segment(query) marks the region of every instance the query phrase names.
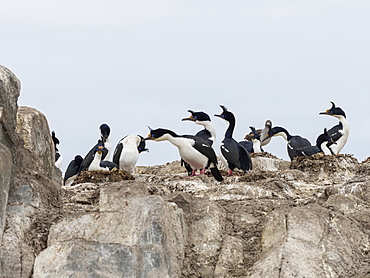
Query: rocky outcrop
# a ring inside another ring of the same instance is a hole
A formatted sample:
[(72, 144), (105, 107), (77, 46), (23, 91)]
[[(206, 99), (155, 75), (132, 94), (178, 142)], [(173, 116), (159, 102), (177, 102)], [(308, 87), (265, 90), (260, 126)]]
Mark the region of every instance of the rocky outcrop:
[[(20, 83), (13, 73), (4, 67), (0, 67), (0, 120), (1, 124), (0, 137), (0, 163), (1, 177), (0, 181), (1, 227), (0, 277), (31, 277), (35, 258), (40, 251), (46, 248), (46, 241), (51, 224), (59, 215), (60, 206), (59, 197), (61, 174), (53, 165), (53, 153), (49, 128), (45, 116), (33, 109), (25, 107), (18, 109), (17, 101), (20, 91)], [(50, 158), (46, 155), (42, 158), (39, 152), (35, 151), (34, 144), (38, 145), (39, 150), (50, 150)], [(31, 125), (24, 125), (31, 117), (36, 124)], [(35, 134), (39, 134), (43, 137), (38, 143), (35, 139)], [(24, 144), (28, 140), (29, 144)]]
[(278, 159), (269, 154), (252, 155), (254, 169), (244, 176), (236, 172), (221, 183), (208, 176), (187, 177), (179, 161), (151, 167), (137, 167), (133, 175), (121, 172), (97, 172), (80, 174), (72, 185), (61, 186), (61, 173), (54, 165), (54, 153), (46, 117), (35, 109), (16, 106), (20, 85), (18, 79), (6, 68), (0, 66), (0, 172), (0, 220), (1, 230), (0, 277), (218, 277), (370, 277), (370, 158), (361, 163), (350, 155), (320, 156), (301, 158), (289, 162)]
[(34, 277), (68, 277), (72, 275), (79, 277), (94, 277), (98, 272), (100, 277), (179, 277), (181, 273), (186, 237), (186, 232), (182, 210), (175, 205), (158, 196), (149, 195), (145, 184), (133, 182), (123, 182), (110, 184), (101, 188), (100, 193), (99, 211), (80, 215), (70, 215), (66, 216), (50, 230), (47, 249), (40, 253), (36, 259)]

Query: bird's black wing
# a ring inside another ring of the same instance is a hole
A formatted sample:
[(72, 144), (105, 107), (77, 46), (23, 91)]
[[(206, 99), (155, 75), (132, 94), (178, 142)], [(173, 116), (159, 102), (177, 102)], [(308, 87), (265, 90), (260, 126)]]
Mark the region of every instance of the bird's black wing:
[(306, 146), (308, 147), (303, 147), (296, 150), (296, 156), (310, 156), (315, 154), (318, 153), (323, 152), (316, 146)]
[(88, 168), (92, 162), (94, 158), (94, 154), (95, 148), (96, 148), (98, 144), (96, 144), (93, 148), (92, 147), (88, 153), (87, 153), (82, 162), (79, 169), (79, 172), (83, 171), (88, 169)]
[(287, 147), (288, 153), (291, 160), (296, 156), (296, 150), (304, 147), (308, 147), (311, 146), (311, 143), (306, 139), (302, 137), (297, 135), (298, 136), (293, 136), (291, 140), (288, 142)]
[(207, 143), (213, 142), (210, 140), (208, 139), (211, 137), (211, 133), (206, 129), (204, 129), (202, 130), (198, 132), (197, 132), (195, 136), (200, 137), (207, 141)]
[(113, 157), (113, 162), (119, 166), (119, 162), (123, 147), (123, 144), (121, 143), (122, 139), (117, 145), (114, 152)]
[(342, 132), (343, 128), (342, 123), (337, 124), (339, 125), (335, 125), (335, 126), (328, 130), (328, 134), (332, 139), (333, 141), (337, 141), (343, 136)]
[(241, 167), (239, 159), (239, 145), (234, 139), (230, 138), (226, 138), (222, 141), (221, 148), (221, 152), (224, 157), (228, 163), (229, 164), (234, 167), (229, 167), (232, 169), (236, 167), (240, 169), (241, 169)]
[(217, 164), (217, 158), (216, 154), (214, 150), (207, 142), (207, 141), (202, 138), (194, 136), (192, 138), (194, 141), (195, 142), (193, 147), (198, 151), (204, 155), (208, 158), (210, 162), (213, 162), (216, 166)]
[(119, 169), (118, 168), (118, 165), (112, 162), (108, 161), (101, 161), (100, 164), (100, 166), (105, 168), (108, 167), (110, 171), (111, 170), (115, 168)]
[(241, 168), (240, 169), (244, 171), (244, 173), (252, 169), (252, 163), (251, 158), (249, 153), (243, 146), (239, 144), (238, 149), (239, 147), (239, 159)]
[(76, 165), (75, 160), (72, 160), (69, 164), (66, 170), (63, 181), (63, 183), (64, 185), (67, 180), (67, 179), (77, 174), (79, 169), (79, 165)]
[(238, 142), (241, 146), (245, 148), (249, 153), (253, 153), (253, 143), (250, 141), (243, 140), (243, 141)]

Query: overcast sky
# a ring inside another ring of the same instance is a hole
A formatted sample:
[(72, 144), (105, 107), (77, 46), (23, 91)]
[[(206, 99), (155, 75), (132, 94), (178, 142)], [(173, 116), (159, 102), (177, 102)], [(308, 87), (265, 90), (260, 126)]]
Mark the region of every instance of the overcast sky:
[[(210, 115), (217, 131), (216, 150), (217, 154), (227, 126), (226, 122), (212, 115), (221, 113), (220, 103), (235, 114), (237, 121), (234, 138), (240, 141), (249, 131), (249, 126), (262, 127), (266, 119), (271, 119), (273, 124), (285, 127), (291, 134), (304, 136), (313, 144), (325, 127), (329, 128), (338, 123), (336, 118), (318, 114), (331, 107), (330, 100), (334, 102), (346, 112), (351, 128), (350, 137), (342, 152), (352, 154), (360, 161), (370, 156), (369, 129), (370, 77), (370, 2), (353, 0), (265, 1), (171, 1), (162, 0), (136, 1), (65, 0), (61, 1), (33, 0), (26, 1), (12, 0), (2, 4), (0, 11), (0, 63), (15, 73), (22, 85), (19, 105), (33, 107), (46, 114), (51, 130), (55, 131), (60, 141), (64, 170), (77, 153), (84, 156), (99, 138), (99, 125), (106, 122), (110, 127), (113, 148), (121, 138), (129, 134), (148, 135), (148, 126), (167, 128), (179, 134), (193, 134), (202, 128), (191, 122), (181, 122), (182, 118), (190, 115), (187, 110), (204, 111)], [(151, 142), (146, 143), (151, 152), (141, 154), (138, 165), (156, 165), (179, 159), (177, 148), (167, 142)], [(280, 158), (287, 160), (286, 141), (278, 136), (264, 149)]]

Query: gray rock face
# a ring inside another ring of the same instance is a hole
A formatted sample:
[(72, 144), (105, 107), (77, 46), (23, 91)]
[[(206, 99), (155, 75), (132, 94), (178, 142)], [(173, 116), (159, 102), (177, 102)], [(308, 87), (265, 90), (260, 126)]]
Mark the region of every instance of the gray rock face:
[(17, 132), (22, 138), (24, 143), (24, 147), (32, 153), (37, 156), (40, 164), (40, 174), (42, 174), (51, 179), (54, 171), (54, 161), (49, 158), (55, 156), (53, 144), (48, 124), (45, 116), (40, 112), (33, 108), (25, 107), (19, 107), (17, 115)]
[[(367, 234), (358, 229), (354, 221), (342, 215), (334, 213), (315, 205), (310, 205), (304, 208), (296, 207), (289, 211), (278, 211), (271, 215), (262, 233), (262, 256), (254, 265), (251, 272), (251, 277), (348, 277), (353, 275), (357, 277), (365, 277), (364, 274), (358, 276), (358, 270), (354, 266), (355, 261), (367, 260), (365, 255), (360, 250), (369, 248), (369, 239)], [(348, 235), (355, 232), (355, 238)]]
[(0, 66), (0, 174), (1, 172), (0, 181), (0, 240), (4, 231), (6, 205), (8, 201), (8, 195), (10, 187), (14, 180), (13, 175), (14, 168), (13, 165), (13, 154), (18, 138), (15, 131), (16, 123), (17, 101), (20, 89), (20, 82), (12, 72), (3, 66)]
[(18, 142), (17, 137), (15, 129), (16, 127), (16, 116), (18, 107), (17, 102), (20, 92), (21, 87), (20, 82), (16, 76), (8, 69), (0, 65), (0, 122), (2, 126), (0, 130), (0, 141), (9, 148), (12, 148)]
[(145, 184), (126, 182), (113, 184), (101, 189), (100, 194), (99, 212), (85, 214), (78, 216), (68, 216), (51, 228), (48, 243), (49, 247), (38, 255), (35, 264), (34, 277), (67, 277), (72, 274), (79, 276), (92, 277), (179, 277), (181, 272), (185, 249), (186, 233), (182, 210), (172, 203), (167, 202), (158, 196), (149, 196)]
[[(59, 213), (59, 185), (57, 180), (61, 178), (61, 174), (55, 174), (53, 165), (54, 157), (46, 155), (41, 160), (38, 152), (25, 148), (23, 139), (17, 132), (17, 119), (23, 123), (23, 114), (17, 114), (18, 110), (17, 101), (20, 91), (20, 81), (5, 67), (0, 66), (0, 169), (1, 173), (0, 182), (0, 214), (1, 226), (0, 277), (31, 277), (35, 257), (46, 245), (48, 230), (52, 222)], [(33, 118), (38, 125), (26, 125), (21, 128), (25, 133), (30, 134), (29, 140), (33, 141), (34, 134), (42, 134), (44, 138), (50, 137), (48, 140), (44, 140), (44, 147), (48, 149), (53, 146), (47, 143), (52, 141), (46, 119), (41, 113), (37, 112)]]

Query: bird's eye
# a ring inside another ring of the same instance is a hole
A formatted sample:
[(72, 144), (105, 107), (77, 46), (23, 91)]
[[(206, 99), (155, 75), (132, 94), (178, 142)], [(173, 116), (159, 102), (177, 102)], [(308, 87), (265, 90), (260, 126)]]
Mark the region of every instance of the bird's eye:
[(226, 117), (224, 116), (226, 115), (221, 115), (222, 118)]
[(256, 139), (258, 135), (256, 134), (254, 136)]
[(197, 119), (197, 116), (192, 117), (195, 119)]

